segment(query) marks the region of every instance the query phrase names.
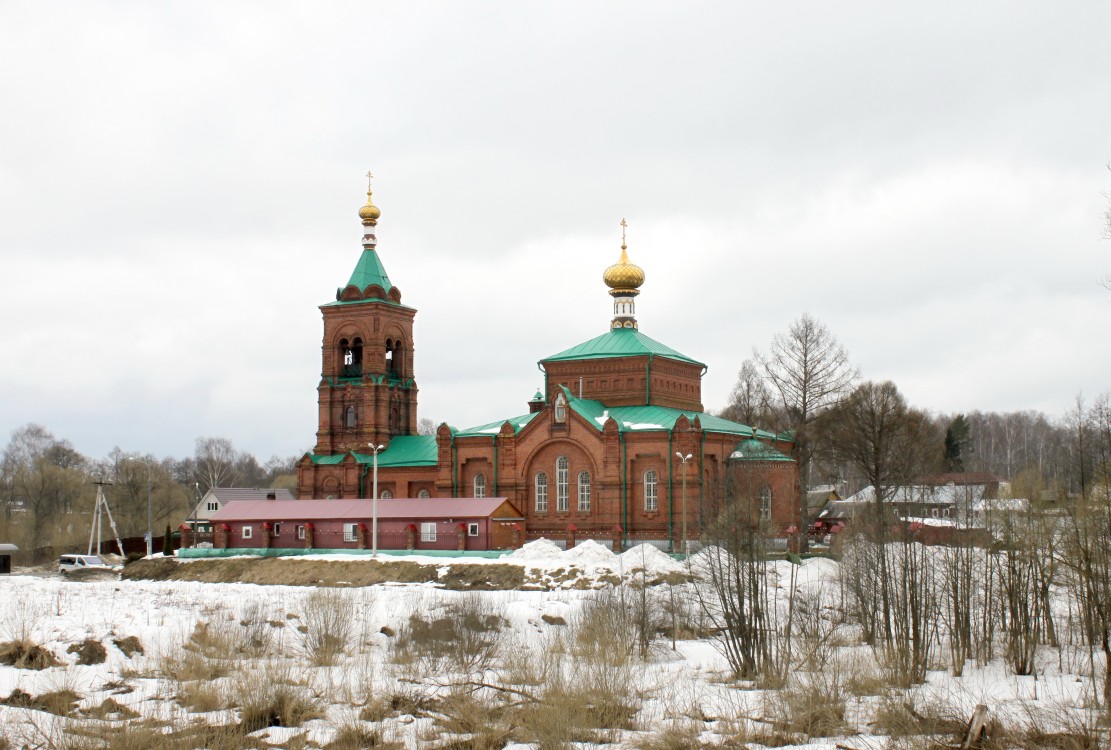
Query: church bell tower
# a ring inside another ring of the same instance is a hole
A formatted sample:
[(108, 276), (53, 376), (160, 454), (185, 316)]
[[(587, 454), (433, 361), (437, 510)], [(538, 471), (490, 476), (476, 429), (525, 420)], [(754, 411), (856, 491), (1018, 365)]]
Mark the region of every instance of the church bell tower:
[(363, 227), (361, 256), (347, 284), (336, 291), (336, 300), (320, 306), (323, 317), (322, 374), (318, 388), (319, 426), (314, 454), (324, 456), (353, 452), (368, 453), (371, 445), (388, 445), (393, 436), (417, 434), (417, 387), (414, 377), (413, 321), (417, 310), (402, 304), (400, 290), (391, 283), (377, 251), (376, 229), (380, 211), (373, 203), (371, 190), (368, 183), (367, 200), (358, 213)]

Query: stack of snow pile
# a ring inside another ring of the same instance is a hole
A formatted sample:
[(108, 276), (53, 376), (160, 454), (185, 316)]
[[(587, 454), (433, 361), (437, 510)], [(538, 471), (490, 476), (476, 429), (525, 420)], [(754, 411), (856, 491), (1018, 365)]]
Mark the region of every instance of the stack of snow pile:
[(546, 559), (561, 558), (563, 555), (563, 550), (553, 542), (545, 538), (541, 538), (525, 544), (521, 547), (510, 554), (508, 557), (518, 559)]
[(577, 562), (596, 565), (602, 565), (613, 567), (616, 563), (616, 555), (606, 547), (592, 540), (586, 540), (565, 552), (564, 557)]
[(653, 545), (642, 543), (626, 551), (620, 555), (621, 563), (625, 570), (642, 570), (646, 573), (653, 574), (666, 574), (672, 572), (679, 572), (683, 570), (683, 565), (679, 563)]

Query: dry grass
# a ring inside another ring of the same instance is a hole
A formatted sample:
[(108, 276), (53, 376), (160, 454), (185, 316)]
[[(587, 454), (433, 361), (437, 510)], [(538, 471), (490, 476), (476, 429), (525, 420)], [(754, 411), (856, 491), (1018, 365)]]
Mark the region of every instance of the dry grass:
[(346, 586), (367, 586), (392, 581), (413, 583), (434, 582), (438, 580), (438, 567), (401, 560), (374, 560), (365, 558), (341, 561), (300, 560), (296, 558), (239, 558), (194, 560), (184, 565), (171, 557), (137, 561), (123, 570), (120, 578), (127, 580), (174, 580), (222, 583), (242, 582), (267, 585), (326, 586), (342, 580)]
[(825, 673), (808, 673), (795, 678), (783, 689), (766, 691), (763, 696), (764, 704), (764, 716), (770, 730), (767, 734), (753, 736), (754, 740), (766, 745), (796, 744), (814, 737), (826, 737), (842, 735), (850, 729), (845, 721), (846, 700), (842, 679), (835, 669)]
[(304, 605), (303, 625), (298, 628), (302, 649), (314, 666), (330, 666), (349, 651), (356, 627), (355, 614), (351, 601), (342, 591), (333, 589), (318, 589), (305, 598)]
[(382, 748), (384, 750), (400, 750), (404, 747), (401, 743), (383, 740), (380, 730), (365, 727), (357, 723), (351, 722), (340, 726), (332, 740), (324, 746), (324, 750), (362, 750)]
[(41, 670), (60, 665), (58, 661), (52, 652), (27, 638), (0, 643), (0, 664), (14, 667), (18, 669)]
[(477, 595), (467, 595), (446, 607), (443, 616), (429, 620), (416, 613), (411, 615), (408, 623), (399, 632), (393, 645), (393, 658), (396, 663), (413, 665), (419, 677), (451, 678), (463, 680), (474, 679), (497, 665), (502, 652), (503, 632), (507, 622), (488, 602)]
[(46, 712), (60, 716), (70, 716), (75, 714), (81, 696), (72, 689), (66, 688), (51, 691), (34, 696), (16, 687), (7, 698), (0, 702), (13, 707), (27, 708)]
[(207, 681), (178, 682), (176, 690), (176, 699), (178, 703), (195, 713), (204, 713), (222, 709), (225, 705), (224, 696), (219, 686)]
[(86, 639), (80, 643), (71, 644), (67, 649), (66, 653), (73, 654), (78, 654), (77, 665), (92, 665), (101, 664), (105, 662), (107, 658), (107, 650), (101, 642), (94, 639)]
[(227, 675), (229, 671), (229, 662), (225, 660), (211, 659), (197, 653), (186, 651), (177, 654), (173, 654), (162, 657), (159, 662), (158, 671), (162, 677), (179, 682), (196, 681), (210, 681), (218, 679)]
[(288, 668), (273, 665), (263, 671), (249, 670), (238, 674), (228, 694), (229, 698), (237, 701), (240, 708), (240, 727), (245, 734), (267, 727), (299, 727), (306, 721), (323, 716), (314, 699), (304, 687), (299, 685)]
[(145, 651), (139, 638), (135, 636), (129, 636), (111, 640), (112, 642), (127, 658), (131, 658), (136, 653), (144, 655)]

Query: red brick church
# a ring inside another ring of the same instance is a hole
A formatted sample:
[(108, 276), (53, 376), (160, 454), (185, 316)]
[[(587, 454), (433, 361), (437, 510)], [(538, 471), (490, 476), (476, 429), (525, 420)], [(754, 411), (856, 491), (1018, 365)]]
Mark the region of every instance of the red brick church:
[(299, 498), (371, 498), (373, 446), (382, 446), (378, 452), (378, 489), (380, 498), (506, 497), (525, 514), (527, 537), (618, 539), (626, 545), (650, 540), (677, 549), (683, 534), (698, 540), (706, 524), (740, 515), (759, 521), (771, 536), (783, 536), (798, 520), (798, 476), (790, 439), (704, 413), (700, 383), (707, 366), (639, 332), (633, 304), (646, 275), (629, 261), (623, 233), (620, 259), (602, 274), (614, 302), (614, 316), (606, 333), (540, 360), (546, 384), (525, 406), (526, 412), (462, 430), (442, 423), (434, 435), (417, 435), (418, 405), (413, 333), (415, 309), (404, 304), (399, 288), (392, 284), (379, 255), (375, 233), (380, 214), (368, 190), (366, 203), (358, 212), (363, 224), (362, 251), (351, 277), (333, 301), (320, 306), (323, 316), (322, 376), (318, 388), (319, 426), (315, 448), (298, 465)]

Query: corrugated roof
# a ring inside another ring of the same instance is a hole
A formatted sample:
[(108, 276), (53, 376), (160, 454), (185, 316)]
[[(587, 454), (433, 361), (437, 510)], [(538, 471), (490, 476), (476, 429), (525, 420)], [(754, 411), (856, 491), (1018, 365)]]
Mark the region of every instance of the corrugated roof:
[(535, 418), (537, 413), (531, 413), (524, 415), (505, 419), (457, 431), (454, 434), (458, 437), (467, 437), (479, 435), (494, 435), (500, 432), (502, 425), (508, 421), (512, 426), (514, 433), (518, 433), (524, 427)]
[[(218, 522), (239, 521), (272, 521), (367, 520), (373, 517), (373, 499), (329, 500), (307, 500), (242, 501), (230, 504), (214, 514), (211, 519)], [(504, 497), (483, 498), (379, 499), (377, 503), (377, 518), (387, 520), (431, 518), (470, 518), (490, 516), (509, 500)]]
[(219, 502), (224, 503), (233, 501), (256, 500), (265, 500), (267, 495), (272, 493), (276, 495), (276, 500), (291, 500), (296, 499), (289, 489), (246, 488), (213, 487), (209, 491)]
[[(435, 435), (413, 435), (391, 437), (388, 448), (378, 454), (378, 467), (436, 466), (438, 457)], [(332, 465), (342, 463), (347, 453), (320, 456), (311, 455), (314, 464)], [(367, 453), (351, 452), (357, 462), (363, 464), (373, 463), (373, 454)]]
[(688, 357), (634, 329), (623, 329), (613, 329), (593, 339), (541, 360), (543, 362), (641, 356), (651, 355), (664, 357), (705, 367), (703, 363)]
[(671, 431), (680, 416), (684, 415), (692, 422), (697, 416), (704, 431), (750, 437), (754, 436), (766, 439), (777, 439), (774, 434), (706, 413), (653, 405), (643, 406), (625, 406), (607, 407), (599, 401), (574, 397), (569, 389), (563, 386), (563, 391), (570, 407), (598, 429), (602, 430), (607, 417), (612, 417), (617, 423), (620, 431)]

